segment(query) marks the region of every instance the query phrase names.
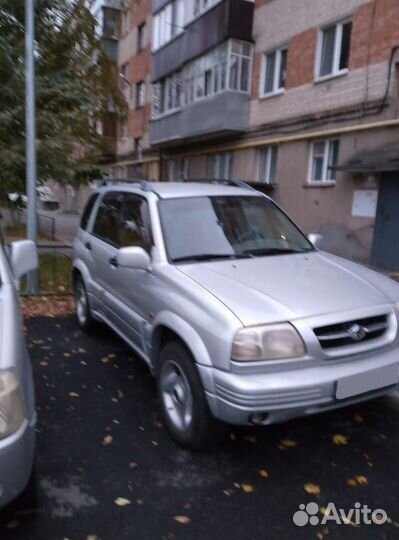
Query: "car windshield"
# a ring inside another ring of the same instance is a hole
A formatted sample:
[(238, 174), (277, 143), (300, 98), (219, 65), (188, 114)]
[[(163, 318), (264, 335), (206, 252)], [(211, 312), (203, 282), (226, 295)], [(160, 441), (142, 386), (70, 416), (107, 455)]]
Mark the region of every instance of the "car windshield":
[(166, 199), (159, 201), (160, 214), (168, 256), (172, 262), (199, 261), (257, 257), (290, 253), (300, 253), (313, 250), (313, 246), (294, 224), (272, 201), (260, 196), (206, 196), (186, 198)]

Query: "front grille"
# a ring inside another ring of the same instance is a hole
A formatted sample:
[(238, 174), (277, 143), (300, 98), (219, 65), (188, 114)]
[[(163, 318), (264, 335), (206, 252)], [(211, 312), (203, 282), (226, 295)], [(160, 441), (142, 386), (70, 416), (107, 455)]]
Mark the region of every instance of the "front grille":
[(387, 315), (380, 315), (356, 320), (348, 321), (331, 325), (315, 328), (314, 331), (323, 349), (329, 349), (360, 344), (382, 337), (388, 329), (388, 319)]

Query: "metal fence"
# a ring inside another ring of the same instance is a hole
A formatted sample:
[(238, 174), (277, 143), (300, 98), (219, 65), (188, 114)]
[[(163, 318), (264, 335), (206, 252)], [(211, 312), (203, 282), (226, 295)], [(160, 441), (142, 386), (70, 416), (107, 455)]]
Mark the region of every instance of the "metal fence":
[[(43, 236), (51, 240), (56, 240), (56, 219), (53, 217), (40, 214), (39, 213), (37, 217), (38, 221), (38, 233)], [(25, 224), (27, 223), (26, 210), (20, 210), (16, 212), (15, 211), (14, 215), (20, 223)]]
[[(38, 243), (39, 263), (39, 295), (63, 295), (72, 293), (72, 247), (69, 245), (48, 245)], [(27, 295), (27, 279), (22, 279), (20, 289), (22, 295)]]

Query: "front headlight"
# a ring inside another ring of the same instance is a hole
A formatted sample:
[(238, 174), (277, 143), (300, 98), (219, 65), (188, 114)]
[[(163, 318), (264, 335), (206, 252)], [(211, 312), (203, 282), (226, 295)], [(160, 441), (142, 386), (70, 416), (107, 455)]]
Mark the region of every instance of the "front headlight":
[(0, 372), (0, 440), (8, 436), (18, 430), (25, 418), (24, 402), (22, 397), (21, 388), (15, 371), (13, 370)]
[(234, 360), (243, 361), (250, 361), (271, 360), (295, 358), (304, 356), (306, 353), (306, 348), (299, 334), (291, 324), (286, 323), (247, 328), (240, 330), (233, 341), (232, 356)]

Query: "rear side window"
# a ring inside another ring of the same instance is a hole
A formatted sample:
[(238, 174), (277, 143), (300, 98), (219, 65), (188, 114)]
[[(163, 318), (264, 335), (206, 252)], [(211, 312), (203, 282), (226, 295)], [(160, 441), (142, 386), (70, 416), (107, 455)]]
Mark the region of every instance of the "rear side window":
[(146, 201), (140, 197), (135, 196), (130, 194), (126, 194), (124, 200), (123, 208), (121, 214), (119, 238), (120, 247), (137, 246), (141, 247), (150, 253), (152, 243), (149, 219), (148, 206)]
[(102, 240), (119, 248), (120, 246), (119, 237), (120, 217), (123, 201), (123, 194), (119, 193), (107, 193), (103, 198), (100, 203), (93, 229), (93, 234)]
[(84, 230), (87, 230), (88, 223), (94, 206), (96, 202), (99, 195), (100, 194), (96, 193), (92, 195), (91, 196), (87, 203), (81, 218), (80, 228)]

